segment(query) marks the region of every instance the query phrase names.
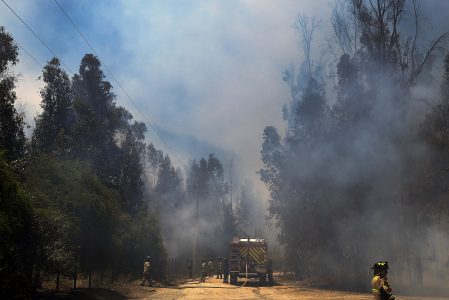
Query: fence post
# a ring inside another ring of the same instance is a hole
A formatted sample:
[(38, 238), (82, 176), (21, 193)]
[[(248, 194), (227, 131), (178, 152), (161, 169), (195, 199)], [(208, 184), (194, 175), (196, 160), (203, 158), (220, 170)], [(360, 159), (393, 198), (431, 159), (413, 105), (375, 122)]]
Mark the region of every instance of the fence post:
[(57, 271), (56, 286), (56, 290), (57, 294), (59, 292), (60, 278), (60, 272), (59, 267), (58, 265)]
[(175, 272), (177, 272), (176, 263), (177, 261), (175, 257), (174, 262), (174, 272), (173, 272), (175, 275), (175, 277), (177, 273)]
[(77, 267), (75, 264), (74, 278), (73, 289), (76, 289), (77, 287)]
[(91, 270), (89, 270), (88, 277), (88, 288), (91, 288)]
[(167, 261), (166, 265), (167, 273), (167, 280), (168, 280), (170, 275), (169, 268), (170, 258), (167, 258), (166, 263)]

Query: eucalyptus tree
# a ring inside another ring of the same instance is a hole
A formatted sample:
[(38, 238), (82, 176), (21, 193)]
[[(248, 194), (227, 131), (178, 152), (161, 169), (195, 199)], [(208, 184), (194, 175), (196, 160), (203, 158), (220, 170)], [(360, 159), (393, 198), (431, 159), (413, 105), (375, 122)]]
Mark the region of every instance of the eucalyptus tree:
[(51, 152), (62, 154), (71, 152), (71, 137), (73, 129), (74, 116), (73, 103), (73, 96), (70, 79), (65, 71), (61, 69), (59, 58), (54, 58), (44, 65), (42, 79), (46, 85), (40, 91), (42, 99), (41, 106), (43, 111), (36, 119), (36, 126), (33, 133), (32, 142), (33, 150)]
[(0, 26), (0, 146), (5, 152), (6, 158), (11, 161), (19, 158), (23, 156), (25, 152), (24, 116), (16, 109), (15, 104), (17, 98), (14, 90), (16, 85), (17, 77), (12, 72), (12, 66), (16, 65), (18, 61), (18, 47), (10, 34), (6, 31), (4, 27)]

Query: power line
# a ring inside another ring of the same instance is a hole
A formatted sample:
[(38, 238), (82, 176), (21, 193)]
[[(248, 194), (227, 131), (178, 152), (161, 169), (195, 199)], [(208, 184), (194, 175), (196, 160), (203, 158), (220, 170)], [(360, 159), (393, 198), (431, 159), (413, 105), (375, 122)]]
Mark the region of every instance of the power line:
[(16, 39), (15, 42), (29, 57), (33, 60), (42, 68), (44, 67), (43, 64), (42, 64), (32, 55), (18, 42), (17, 41)]
[[(158, 138), (172, 154), (181, 166), (187, 171), (186, 167), (179, 158), (176, 154), (166, 142), (161, 138), (152, 124), (143, 112), (141, 111), (132, 98), (127, 92), (119, 81), (115, 76), (106, 63), (104, 63), (94, 49), (87, 39), (72, 20), (64, 9), (57, 0), (53, 0), (63, 13), (66, 18), (75, 29), (82, 38), (87, 45), (98, 58), (105, 67), (110, 74), (113, 79), (129, 100), (135, 108), (142, 116), (146, 121), (155, 134)], [(15, 11), (15, 10), (6, 3), (5, 0), (1, 0), (7, 7), (27, 28), (54, 56), (59, 59), (59, 60), (72, 76), (74, 76), (74, 74), (64, 61), (57, 56), (56, 54), (40, 37)], [(20, 48), (33, 60), (40, 66), (43, 67), (43, 65), (21, 45), (17, 42)]]
[(82, 38), (84, 41), (97, 57), (99, 57), (89, 42), (82, 33), (64, 9), (57, 0), (53, 0), (60, 9), (62, 11), (66, 18), (75, 29)]
[[(54, 57), (58, 58), (59, 60), (69, 72), (73, 75), (75, 74), (71, 71), (71, 70), (56, 54), (39, 36), (13, 9), (3, 0), (1, 0), (14, 15), (23, 23), (38, 40), (54, 55)], [(28, 52), (24, 50), (27, 54)], [(33, 58), (33, 60), (37, 61)]]
[(127, 92), (119, 81), (105, 62), (101, 60), (100, 56), (96, 52), (90, 43), (87, 39), (82, 33), (73, 21), (65, 10), (60, 4), (58, 0), (54, 0), (55, 4), (59, 7), (68, 21), (75, 29), (89, 48), (93, 53), (105, 67), (113, 79), (135, 108), (140, 114), (147, 123), (157, 137), (165, 146), (183, 168), (187, 171), (186, 167), (175, 153), (161, 137), (157, 132), (156, 128), (152, 124), (143, 112), (141, 111), (132, 98)]

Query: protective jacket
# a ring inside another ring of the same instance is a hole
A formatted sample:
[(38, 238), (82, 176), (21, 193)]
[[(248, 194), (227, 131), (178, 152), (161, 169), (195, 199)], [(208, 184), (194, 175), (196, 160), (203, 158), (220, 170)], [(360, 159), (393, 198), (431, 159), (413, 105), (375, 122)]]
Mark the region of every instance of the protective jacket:
[(381, 276), (377, 275), (375, 276), (374, 276), (371, 283), (372, 285), (372, 294), (374, 295), (374, 299), (377, 300), (394, 300), (395, 298), (396, 297), (392, 296), (391, 290), (392, 290), (388, 282), (387, 278), (382, 278)]
[(144, 271), (143, 273), (145, 274), (149, 274), (150, 272), (150, 262), (146, 261), (144, 263)]

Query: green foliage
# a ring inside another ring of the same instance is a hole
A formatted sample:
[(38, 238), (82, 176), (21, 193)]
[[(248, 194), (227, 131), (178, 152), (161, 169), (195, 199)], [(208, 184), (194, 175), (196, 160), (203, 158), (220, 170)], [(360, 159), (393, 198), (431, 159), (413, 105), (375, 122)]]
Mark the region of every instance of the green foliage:
[[(27, 191), (34, 196), (33, 201), (34, 206), (39, 208), (39, 234), (42, 255), (37, 256), (43, 258), (41, 270), (45, 266), (56, 267), (57, 264), (69, 266), (78, 260), (83, 270), (98, 270), (104, 267), (112, 259), (117, 222), (119, 215), (119, 198), (116, 192), (106, 187), (93, 173), (87, 164), (80, 162), (56, 159), (49, 155), (43, 155), (34, 159), (28, 169), (26, 184)], [(60, 252), (73, 253), (73, 256), (54, 253), (48, 249), (53, 247)], [(66, 227), (63, 233), (58, 229)]]
[(11, 65), (15, 65), (18, 61), (18, 47), (15, 43), (11, 35), (7, 32), (3, 26), (0, 26), (0, 42), (1, 40), (0, 47), (0, 74), (4, 74), (8, 69)]
[(152, 183), (150, 187), (150, 191), (153, 197), (153, 206), (159, 214), (161, 214), (163, 218), (170, 218), (164, 214), (172, 214), (174, 209), (180, 209), (186, 206), (185, 197), (182, 188), (182, 177), (181, 170), (174, 167), (169, 156), (165, 154), (160, 150), (156, 149), (152, 143), (146, 149), (145, 156), (149, 172), (152, 177)]
[(120, 273), (127, 272), (139, 274), (143, 258), (151, 253), (161, 261), (155, 264), (161, 268), (154, 269), (161, 271), (165, 257), (165, 252), (159, 232), (157, 219), (143, 211), (132, 216), (121, 210), (119, 191), (106, 187), (93, 172), (90, 166), (84, 162), (57, 159), (50, 155), (41, 155), (32, 162), (28, 169), (26, 185), (28, 192), (33, 195), (33, 203), (37, 210), (37, 231), (36, 238), (39, 246), (36, 262), (40, 270), (56, 271), (57, 269), (68, 274), (73, 271), (74, 265), (79, 264), (81, 271), (85, 272), (104, 271), (109, 270)]
[(134, 124), (130, 125), (127, 124), (125, 129), (122, 132), (122, 139), (120, 145), (120, 160), (119, 165), (120, 171), (118, 179), (118, 187), (121, 197), (123, 206), (127, 212), (135, 213), (143, 207), (143, 186), (142, 177), (145, 165), (145, 151), (146, 146), (144, 142), (144, 135), (146, 128), (144, 123), (135, 122)]
[(210, 154), (207, 160), (205, 158), (201, 158), (198, 164), (195, 160), (192, 162), (189, 176), (187, 184), (188, 184), (188, 189), (193, 193), (207, 194), (211, 195), (215, 195), (215, 199), (221, 199), (228, 191), (227, 184), (224, 179), (224, 173), (223, 166), (218, 158), (215, 157), (214, 154)]
[(172, 165), (170, 158), (166, 155), (162, 160), (159, 166), (159, 170), (157, 178), (158, 178), (156, 188), (155, 187), (156, 192), (162, 194), (166, 194), (170, 192), (174, 192), (179, 189), (182, 180), (180, 175)]
[(24, 126), (24, 116), (16, 110), (14, 106), (16, 99), (16, 95), (14, 91), (15, 87), (16, 77), (10, 72), (10, 68), (18, 62), (18, 48), (10, 34), (5, 31), (4, 27), (0, 26), (0, 147), (5, 151), (6, 157), (10, 161), (15, 160), (23, 156), (25, 143)]
[(338, 82), (337, 99), (336, 103), (332, 106), (332, 112), (337, 125), (341, 127), (341, 129), (346, 130), (369, 117), (370, 109), (370, 101), (366, 101), (370, 96), (365, 90), (363, 83), (359, 78), (360, 74), (356, 64), (347, 53), (340, 57), (337, 67)]
[(38, 269), (51, 273), (59, 272), (70, 275), (76, 262), (76, 246), (74, 242), (74, 238), (76, 234), (76, 224), (66, 215), (62, 212), (56, 209), (46, 208), (36, 208), (34, 219), (34, 239), (36, 248), (34, 262)]
[(280, 174), (282, 166), (284, 162), (284, 151), (283, 146), (281, 143), (281, 139), (278, 133), (276, 128), (272, 126), (268, 126), (264, 129), (263, 136), (263, 141), (261, 153), (261, 159), (264, 164), (264, 168), (260, 169), (258, 173), (261, 179), (268, 187), (272, 194), (279, 191), (280, 185)]
[(319, 138), (327, 128), (323, 128), (325, 125), (325, 117), (329, 110), (328, 109), (324, 93), (324, 85), (313, 78), (310, 78), (304, 91), (303, 92), (301, 100), (298, 104), (296, 113), (298, 122), (295, 126), (296, 130), (292, 138), (296, 139), (300, 139), (304, 142)]
[(3, 153), (0, 152), (0, 296), (5, 297), (20, 293), (29, 291), (32, 266), (31, 259), (33, 253), (32, 236), (31, 232), (32, 228), (33, 211), (29, 202), (19, 184), (15, 179), (10, 169), (6, 163)]
[(121, 224), (118, 235), (120, 240), (121, 246), (117, 256), (119, 259), (112, 265), (117, 269), (123, 272), (129, 272), (135, 274), (141, 274), (143, 271), (143, 262), (146, 257), (150, 255), (153, 268), (153, 275), (155, 279), (159, 280), (165, 277), (165, 264), (167, 254), (163, 244), (159, 229), (158, 220), (152, 215), (143, 212), (131, 218), (129, 215), (122, 215), (120, 222)]
[[(20, 174), (22, 185), (16, 181), (2, 154), (0, 158), (0, 263), (1, 297), (31, 292), (33, 280), (39, 285), (39, 278), (44, 274), (60, 273), (72, 274), (76, 265), (79, 271), (84, 273), (112, 271), (116, 277), (128, 272), (140, 276), (143, 258), (149, 255), (153, 256), (154, 276), (160, 278), (164, 277), (164, 266), (166, 255), (159, 230), (158, 220), (143, 207), (143, 177), (147, 147), (144, 141), (146, 128), (144, 123), (132, 122), (132, 115), (125, 109), (116, 105), (111, 84), (105, 80), (99, 59), (87, 53), (81, 62), (79, 74), (75, 75), (72, 82), (60, 66), (59, 60), (55, 57), (44, 67), (42, 78), (45, 84), (41, 92), (43, 113), (37, 117), (28, 155), (19, 162), (13, 162)], [(17, 63), (17, 48), (11, 36), (0, 26), (0, 145), (8, 162), (24, 156), (23, 116), (15, 110), (14, 104), (16, 97), (14, 92), (16, 77), (10, 75), (10, 67)], [(168, 182), (167, 191), (181, 184), (180, 171), (175, 171), (167, 155), (157, 166), (160, 178)], [(165, 178), (164, 171), (171, 178)]]
[(43, 75), (43, 80), (46, 85), (40, 92), (42, 99), (41, 106), (43, 111), (36, 119), (36, 127), (33, 133), (32, 142), (32, 147), (34, 151), (52, 151), (60, 155), (70, 152), (71, 148), (71, 143), (70, 138), (72, 130), (74, 118), (73, 111), (73, 94), (71, 90), (71, 83), (66, 73), (61, 69), (59, 60), (54, 58), (44, 66)]
[(86, 54), (83, 58), (80, 65), (79, 74), (74, 75), (72, 85), (75, 101), (74, 105), (76, 121), (73, 138), (75, 147), (74, 152), (77, 157), (84, 160), (86, 159), (92, 162), (94, 169), (103, 181), (111, 185), (116, 186), (120, 172), (120, 152), (115, 139), (119, 130), (124, 128), (131, 116), (126, 110), (116, 105), (115, 100), (115, 96), (112, 91), (112, 86), (108, 81), (104, 80), (104, 75), (101, 69), (101, 64), (97, 57), (91, 54)]

